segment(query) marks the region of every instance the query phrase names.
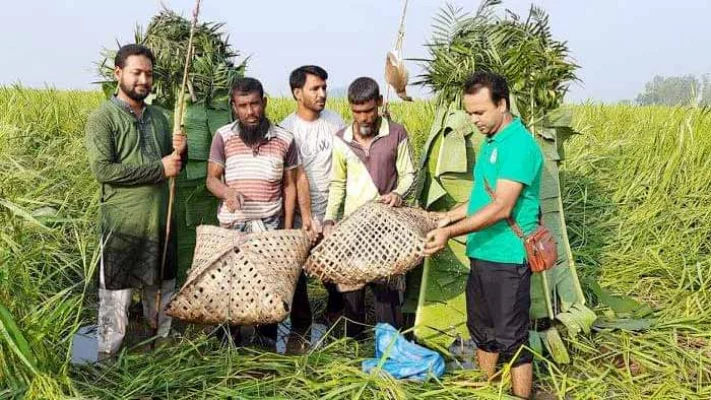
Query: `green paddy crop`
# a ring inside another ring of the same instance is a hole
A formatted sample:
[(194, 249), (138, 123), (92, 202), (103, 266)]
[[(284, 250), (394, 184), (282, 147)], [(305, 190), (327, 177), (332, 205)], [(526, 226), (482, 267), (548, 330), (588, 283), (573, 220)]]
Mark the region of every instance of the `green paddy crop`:
[[(501, 398), (507, 384), (487, 383), (478, 371), (450, 371), (441, 379), (422, 384), (403, 382), (360, 372), (360, 360), (372, 356), (372, 344), (327, 337), (321, 347), (303, 356), (284, 356), (249, 348), (227, 349), (196, 330), (173, 347), (142, 354), (126, 350), (112, 363), (80, 367), (71, 365), (70, 339), (79, 327), (95, 322), (96, 289), (92, 278), (97, 255), (96, 217), (98, 187), (90, 174), (83, 145), (83, 129), (87, 114), (103, 100), (102, 93), (0, 87), (0, 305), (0, 398), (169, 398), (410, 399)], [(614, 293), (628, 295), (651, 307), (650, 328), (642, 332), (600, 329), (590, 334), (564, 338), (571, 354), (571, 365), (556, 365), (540, 357), (536, 361), (536, 390), (553, 398), (711, 398), (711, 194), (711, 116), (701, 109), (619, 106), (589, 104), (572, 106), (575, 127), (580, 133), (566, 143), (566, 160), (562, 168), (563, 197), (571, 245), (586, 292), (601, 317), (612, 313), (595, 299), (592, 281)], [(426, 138), (434, 109), (430, 102), (393, 103), (391, 114), (408, 128), (418, 153)], [(295, 108), (292, 99), (270, 99), (269, 116), (277, 122)], [(335, 98), (328, 106), (348, 117), (347, 103)], [(324, 301), (316, 292), (315, 303)]]

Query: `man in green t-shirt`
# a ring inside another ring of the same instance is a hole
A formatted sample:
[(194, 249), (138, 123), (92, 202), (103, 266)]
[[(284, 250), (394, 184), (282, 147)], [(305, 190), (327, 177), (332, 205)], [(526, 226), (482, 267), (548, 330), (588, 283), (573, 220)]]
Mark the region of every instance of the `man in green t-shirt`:
[[(508, 87), (505, 78), (489, 72), (476, 72), (465, 82), (463, 104), (472, 121), (486, 138), (480, 148), (473, 172), (474, 182), (468, 205), (463, 205), (445, 213), (440, 228), (429, 233), (426, 248), (427, 255), (432, 255), (443, 249), (450, 238), (467, 234), (467, 255), (472, 263), (466, 290), (467, 326), (478, 347), (477, 356), (479, 364), (489, 377), (495, 375), (497, 361), (512, 363), (513, 395), (524, 398), (530, 397), (532, 382), (532, 353), (523, 347), (528, 341), (531, 272), (526, 262), (524, 245), (505, 220), (510, 217), (520, 225), (525, 234), (530, 234), (537, 226), (540, 202), (539, 191), (543, 158), (538, 145), (519, 119), (511, 116)], [(493, 196), (488, 193), (487, 186), (493, 191)]]

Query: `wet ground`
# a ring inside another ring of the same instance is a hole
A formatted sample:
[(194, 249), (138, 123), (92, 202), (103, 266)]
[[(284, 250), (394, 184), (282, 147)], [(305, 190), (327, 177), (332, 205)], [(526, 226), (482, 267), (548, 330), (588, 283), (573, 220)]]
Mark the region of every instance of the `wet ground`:
[[(97, 328), (95, 325), (81, 327), (74, 336), (72, 342), (72, 364), (86, 364), (98, 361)], [(128, 331), (124, 345), (125, 347), (134, 348), (150, 338), (150, 331), (143, 320), (139, 318), (130, 320)], [(290, 322), (288, 319), (279, 325), (276, 347), (277, 352), (281, 354), (286, 353), (286, 348), (287, 341), (290, 331)], [(313, 323), (308, 340), (309, 348), (314, 348), (320, 345), (320, 341), (328, 330), (328, 326), (318, 323)], [(245, 344), (251, 342), (254, 334), (254, 329), (249, 327), (243, 327), (242, 332)], [(185, 330), (185, 325), (177, 321), (176, 326), (177, 330)], [(206, 331), (220, 328), (206, 328)]]

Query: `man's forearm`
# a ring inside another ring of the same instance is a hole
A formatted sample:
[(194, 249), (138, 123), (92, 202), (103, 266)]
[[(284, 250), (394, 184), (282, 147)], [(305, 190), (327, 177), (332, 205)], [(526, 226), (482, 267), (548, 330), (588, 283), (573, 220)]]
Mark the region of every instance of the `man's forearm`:
[(329, 198), (325, 215), (324, 220), (329, 220), (335, 222), (340, 218), (342, 214), (342, 210), (344, 201), (340, 198), (333, 196), (329, 196)]
[(207, 179), (206, 184), (209, 191), (216, 197), (221, 200), (227, 199), (225, 193), (228, 187), (222, 180), (215, 177), (210, 177), (210, 175)]
[(310, 190), (309, 183), (305, 171), (300, 166), (297, 172), (297, 178), (296, 193), (299, 208), (301, 216), (303, 221), (311, 220), (312, 216)]
[(292, 183), (284, 185), (284, 229), (291, 229), (293, 228), (295, 204), (296, 204), (296, 185)]
[[(484, 229), (508, 217), (505, 205), (496, 202), (492, 202), (471, 216), (445, 228), (447, 231), (450, 238), (459, 236)], [(460, 216), (462, 205), (456, 209), (449, 212), (452, 213), (456, 212)], [(466, 209), (463, 210), (466, 216)]]
[(91, 169), (99, 183), (127, 186), (150, 184), (155, 184), (165, 180), (165, 173), (162, 162), (158, 161), (150, 164), (142, 165), (135, 165), (116, 163), (105, 161), (95, 161), (91, 163)]
[(445, 213), (445, 217), (449, 219), (452, 222), (457, 222), (465, 218), (467, 213), (469, 202), (464, 202), (466, 203), (461, 204), (450, 210)]
[(415, 186), (416, 171), (412, 155), (413, 153), (409, 140), (403, 140), (398, 146), (397, 152), (396, 167), (398, 175), (398, 181), (397, 186), (394, 192), (404, 199), (410, 196)]
[(330, 220), (335, 222), (341, 215), (341, 211), (344, 205), (346, 195), (345, 190), (345, 181), (337, 180), (332, 181), (330, 186), (326, 212), (324, 220)]

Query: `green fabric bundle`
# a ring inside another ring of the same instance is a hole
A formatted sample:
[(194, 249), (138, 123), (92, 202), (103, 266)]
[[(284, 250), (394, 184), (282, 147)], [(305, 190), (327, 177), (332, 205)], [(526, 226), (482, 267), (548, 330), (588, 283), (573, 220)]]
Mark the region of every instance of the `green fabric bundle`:
[(217, 209), (220, 201), (212, 195), (206, 187), (207, 167), (211, 142), (216, 130), (232, 121), (232, 114), (228, 104), (222, 101), (216, 102), (214, 106), (206, 107), (200, 104), (191, 104), (187, 106), (184, 119), (184, 125), (188, 140), (188, 155), (189, 159), (185, 169), (178, 178), (176, 193), (175, 213), (178, 237), (178, 280), (179, 286), (186, 279), (187, 271), (191, 267), (196, 240), (196, 227), (200, 225), (217, 225)]

